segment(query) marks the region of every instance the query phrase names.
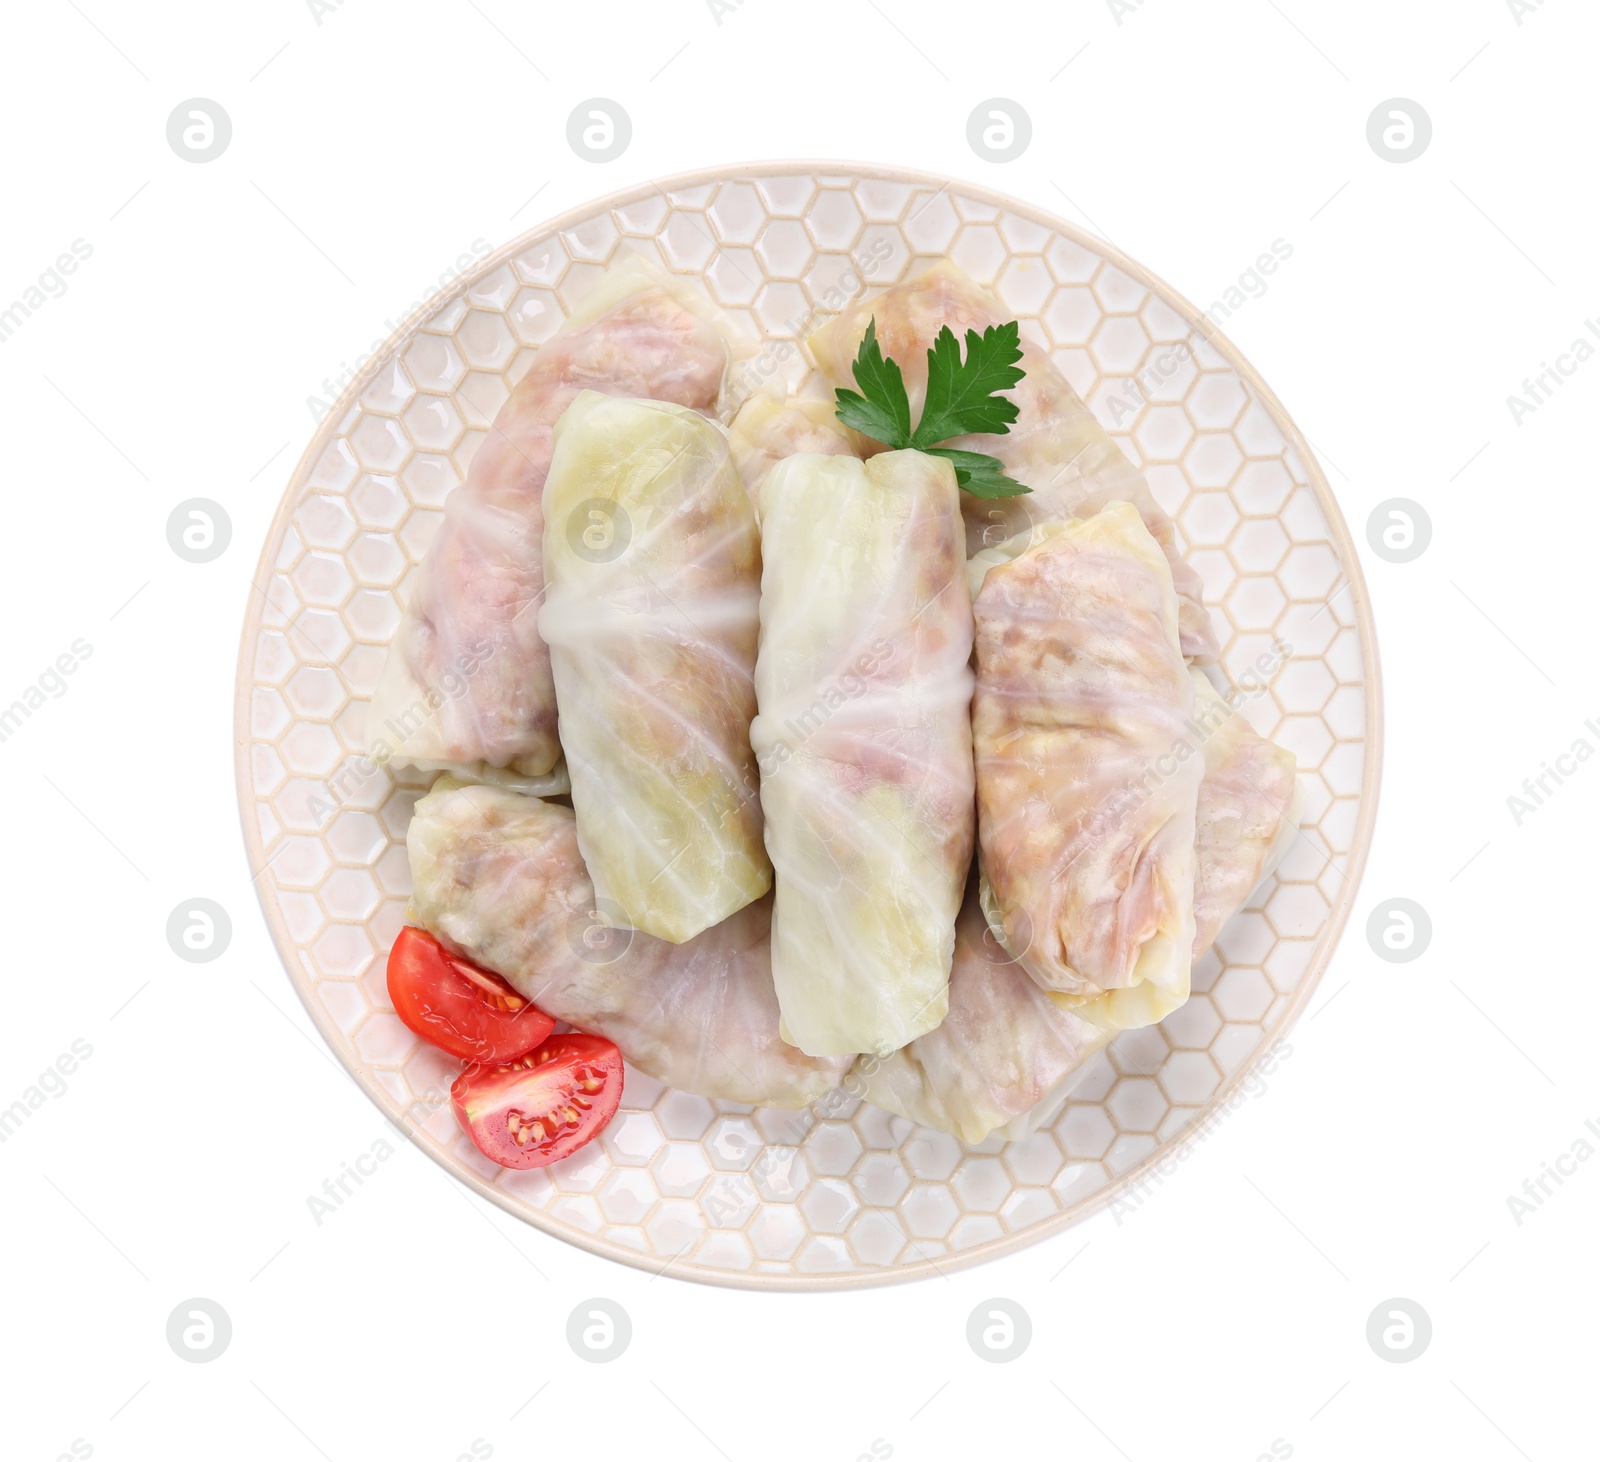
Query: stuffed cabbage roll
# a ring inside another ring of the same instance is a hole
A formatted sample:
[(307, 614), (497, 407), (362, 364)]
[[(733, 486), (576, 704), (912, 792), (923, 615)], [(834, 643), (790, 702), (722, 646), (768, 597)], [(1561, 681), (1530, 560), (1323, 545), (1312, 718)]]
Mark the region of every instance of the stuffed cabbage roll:
[(973, 845), (973, 770), (970, 720), (972, 620), (954, 472), (945, 460), (903, 450), (862, 462), (852, 457), (800, 454), (777, 464), (761, 487), (763, 556), (760, 649), (756, 672), (759, 713), (750, 731), (760, 766), (767, 844), (776, 875), (772, 960), (785, 1037), (815, 1056), (897, 1049), (943, 1019), (955, 928)]
[(717, 403), (731, 350), (707, 300), (681, 282), (632, 258), (611, 271), (554, 336), (542, 346), (498, 413), (464, 480), (446, 499), (443, 522), (413, 578), (406, 608), (367, 715), (367, 740), (376, 759), (427, 769), (454, 768), (484, 780), (493, 777), (527, 790), (563, 790), (555, 699), (548, 654), (536, 627), (544, 587), (542, 493), (551, 455), (552, 426), (582, 389), (661, 399), (706, 412)]
[(772, 871), (763, 847), (758, 779), (748, 731), (756, 708), (754, 680), (761, 564), (756, 520), (721, 429), (693, 411), (677, 405), (583, 392), (556, 424), (554, 454), (544, 493), (546, 596), (538, 627), (549, 649), (581, 848), (605, 922), (627, 925), (676, 943), (690, 939), (768, 892)]
[[(1023, 339), (1024, 380), (1009, 393), (1020, 409), (1007, 434), (968, 436), (944, 445), (998, 456), (1011, 477), (1032, 489), (1029, 494), (998, 501), (963, 496), (969, 555), (1001, 543), (1033, 526), (1091, 516), (1115, 500), (1132, 503), (1166, 556), (1180, 603), (1180, 632), (1184, 655), (1202, 664), (1216, 660), (1218, 647), (1198, 574), (1181, 557), (1172, 520), (1154, 498), (1142, 474), (1128, 460), (1046, 353)], [(810, 337), (808, 344), (823, 375), (835, 386), (854, 388), (852, 365), (871, 319), (884, 353), (900, 364), (916, 422), (927, 383), (927, 353), (942, 326), (948, 325), (959, 337), (968, 329), (982, 330), (1013, 318), (997, 297), (946, 259), (912, 279), (846, 309)]]
[(1195, 691), (1177, 641), (1177, 601), (1166, 559), (1132, 506), (1116, 502), (1088, 520), (1050, 524), (974, 562), (977, 679), (973, 715), (984, 910), (997, 936), (1041, 987), (1088, 1020), (1116, 1029), (1153, 1024), (1187, 999), (1194, 934), (1196, 804), (1205, 759), (1189, 734)]
[[(885, 1059), (862, 1058), (845, 1082), (871, 1103), (974, 1144), (993, 1134), (1016, 1141), (1052, 1121), (1114, 1032), (1056, 1004), (998, 943), (976, 899), (970, 895), (959, 917), (945, 1022)], [(1197, 797), (1194, 959), (1206, 951), (1225, 922), (1275, 866), (1293, 836), (1298, 813), (1293, 756), (1259, 736), (1198, 671), (1191, 671), (1197, 697), (1192, 725), (1204, 747), (1205, 772)]]
[(849, 1061), (810, 1058), (780, 1039), (768, 944), (770, 899), (760, 900), (690, 942), (674, 945), (635, 931), (602, 929), (595, 916), (595, 895), (578, 848), (574, 818), (568, 809), (536, 799), (443, 776), (417, 805), (406, 839), (414, 883), (411, 909), (419, 922), (453, 951), (501, 975), (546, 1013), (615, 1042), (630, 1063), (672, 1087), (708, 1097), (782, 1108), (802, 1108), (838, 1085)]
[(759, 519), (759, 489), (774, 466), (784, 458), (806, 452), (828, 455), (857, 455), (849, 431), (839, 422), (833, 402), (783, 397), (768, 393), (752, 396), (738, 411), (729, 428), (730, 449)]
[(884, 1058), (862, 1057), (847, 1083), (874, 1105), (976, 1144), (998, 1129), (1009, 1138), (1027, 1135), (1020, 1128), (1032, 1116), (1045, 1114), (1053, 1099), (1064, 1096), (1086, 1071), (1090, 1059), (1110, 1041), (1112, 1032), (1058, 1006), (996, 942), (974, 894), (964, 904), (957, 923), (948, 1012), (942, 1024)]
[(1195, 924), (1194, 959), (1210, 948), (1224, 924), (1281, 861), (1297, 832), (1301, 806), (1294, 755), (1262, 737), (1216, 692), (1204, 675), (1192, 671), (1196, 694), (1195, 723), (1204, 736), (1205, 773), (1198, 792), (1194, 910)]

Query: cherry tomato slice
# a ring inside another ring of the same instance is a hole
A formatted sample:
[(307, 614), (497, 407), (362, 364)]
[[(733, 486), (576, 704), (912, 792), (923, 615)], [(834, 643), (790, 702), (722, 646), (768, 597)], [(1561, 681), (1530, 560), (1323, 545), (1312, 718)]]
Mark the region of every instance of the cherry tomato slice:
[(518, 1169), (538, 1168), (569, 1156), (601, 1131), (616, 1112), (623, 1089), (623, 1061), (615, 1044), (602, 1038), (578, 1033), (555, 1035), (536, 1050), (508, 1064), (497, 1066), (471, 1065), (454, 1082), (451, 1092), (457, 1119), (482, 1153), (501, 1166)]
[(388, 991), (397, 1016), (417, 1035), (459, 1058), (493, 1065), (526, 1054), (548, 1038), (556, 1022), (513, 990), (503, 979), (453, 954), (424, 929), (404, 927), (391, 950), (387, 968)]

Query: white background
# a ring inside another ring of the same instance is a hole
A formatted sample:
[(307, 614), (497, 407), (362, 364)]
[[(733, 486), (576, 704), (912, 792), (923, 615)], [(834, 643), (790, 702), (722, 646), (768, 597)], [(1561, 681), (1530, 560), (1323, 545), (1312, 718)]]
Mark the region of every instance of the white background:
[[(304, 0), (152, 4), (54, 0), (9, 11), (0, 112), (8, 144), (0, 306), (81, 237), (94, 254), (0, 349), (7, 474), (0, 702), (9, 702), (80, 636), (94, 654), (1, 751), (8, 906), (0, 1107), (80, 1037), (94, 1054), (0, 1149), (4, 1255), (0, 1454), (124, 1458), (419, 1459), (595, 1455), (853, 1462), (877, 1441), (897, 1458), (1254, 1459), (1258, 1457), (1531, 1459), (1591, 1455), (1599, 1161), (1587, 1162), (1518, 1226), (1505, 1200), (1597, 1122), (1594, 820), (1600, 765), (1587, 765), (1518, 828), (1505, 799), (1600, 716), (1594, 615), (1597, 358), (1519, 427), (1505, 399), (1597, 316), (1593, 87), (1600, 18), (1578, 0), (1534, 1), (1520, 26), (1505, 0), (1147, 0), (1117, 21), (1105, 0), (972, 6), (749, 0), (717, 22), (704, 0), (579, 5), (349, 0), (317, 22)], [(389, 1129), (314, 1036), (267, 938), (242, 851), (232, 776), (233, 669), (252, 565), (311, 418), (306, 403), (481, 236), (496, 247), (552, 214), (629, 183), (695, 166), (786, 156), (872, 159), (977, 180), (1093, 227), (1204, 305), (1279, 236), (1295, 256), (1227, 327), (1315, 444), (1362, 550), (1382, 645), (1387, 745), (1379, 835), (1349, 929), (1280, 1074), (1130, 1219), (1104, 1215), (1011, 1259), (904, 1287), (815, 1296), (712, 1290), (611, 1265), (546, 1237), (471, 1196), (406, 1144), (320, 1228), (306, 1198)], [(1032, 1347), (1011, 1365), (984, 1364), (966, 1344), (966, 1316), (988, 1296), (1014, 1297), (1033, 1315)], [(163, 934), (170, 909), (201, 894), (232, 912), (233, 944), (213, 965), (178, 961)], [(585, 1365), (565, 1343), (566, 1315), (593, 1294), (625, 1305), (635, 1338), (615, 1364)], [(1367, 514), (1395, 495), (1425, 504), (1435, 538), (1416, 563), (1388, 565), (1366, 549)], [(210, 566), (180, 561), (164, 537), (172, 506), (201, 495), (227, 506), (234, 546)], [(1435, 125), (1429, 152), (1406, 166), (1380, 161), (1365, 138), (1372, 108), (1395, 95), (1419, 100)], [(1381, 963), (1364, 937), (1370, 908), (1400, 895), (1431, 912), (1433, 944), (1414, 964)], [(622, 102), (635, 134), (619, 161), (589, 164), (566, 146), (567, 113), (596, 94)], [(191, 1295), (225, 1306), (235, 1335), (219, 1361), (187, 1365), (166, 1344), (166, 1316)], [(997, 94), (1028, 109), (1034, 141), (1017, 162), (986, 164), (966, 144), (967, 114)], [(167, 114), (194, 95), (221, 101), (235, 132), (221, 159), (195, 167), (167, 146)], [(1387, 1364), (1366, 1343), (1367, 1315), (1391, 1295), (1425, 1306), (1435, 1335), (1419, 1361)]]

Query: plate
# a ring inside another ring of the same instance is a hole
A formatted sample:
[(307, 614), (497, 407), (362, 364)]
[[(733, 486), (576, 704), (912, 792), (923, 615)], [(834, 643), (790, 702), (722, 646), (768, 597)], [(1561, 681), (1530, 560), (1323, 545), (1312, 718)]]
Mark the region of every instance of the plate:
[[(1176, 1152), (1225, 1118), (1272, 1070), (1275, 1049), (1308, 1003), (1349, 913), (1373, 829), (1379, 767), (1380, 687), (1370, 612), (1353, 544), (1325, 478), (1280, 402), (1208, 318), (1130, 258), (1069, 224), (984, 188), (896, 169), (812, 162), (742, 166), (684, 175), (618, 193), (549, 222), (488, 256), (413, 316), (367, 363), (319, 427), (290, 479), (262, 555), (241, 642), (236, 708), (237, 779), (245, 837), (264, 912), (295, 989), (332, 1050), (384, 1112), (460, 1181), (541, 1230), (623, 1263), (687, 1278), (759, 1289), (842, 1288), (929, 1276), (1024, 1248), (1113, 1203), (1136, 1205)], [(1235, 683), (1280, 640), (1289, 656), (1244, 714), (1298, 757), (1306, 823), (1288, 858), (1196, 967), (1192, 1000), (1163, 1024), (1119, 1037), (1047, 1128), (1021, 1143), (970, 1146), (854, 1101), (834, 1115), (756, 1111), (671, 1090), (630, 1068), (621, 1111), (600, 1139), (560, 1165), (519, 1173), (491, 1166), (457, 1128), (447, 1097), (458, 1064), (415, 1038), (391, 1012), (384, 965), (411, 892), (404, 831), (429, 777), (374, 768), (363, 756), (365, 712), (414, 569), (491, 419), (533, 354), (612, 261), (634, 250), (693, 278), (767, 341), (748, 370), (803, 388), (810, 373), (798, 341), (845, 303), (947, 256), (998, 293), (1052, 353), (1177, 521), (1224, 645), (1222, 667)]]

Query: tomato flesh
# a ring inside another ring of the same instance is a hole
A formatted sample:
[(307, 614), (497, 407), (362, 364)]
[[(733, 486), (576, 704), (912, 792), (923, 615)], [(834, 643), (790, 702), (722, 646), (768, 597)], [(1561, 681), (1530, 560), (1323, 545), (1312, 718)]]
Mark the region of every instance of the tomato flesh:
[(580, 1148), (606, 1127), (618, 1108), (623, 1086), (623, 1061), (615, 1044), (603, 1038), (572, 1032), (552, 1037), (537, 1049), (505, 1065), (469, 1065), (450, 1090), (457, 1119), (481, 1153), (503, 1167), (518, 1169), (538, 1168), (563, 1159)]
[(403, 928), (391, 951), (387, 968), (388, 991), (397, 1016), (416, 1034), (458, 1058), (490, 1064), (507, 1062), (543, 1044), (554, 1028), (555, 1020), (516, 992), (503, 979), (448, 951), (434, 936), (416, 927)]

